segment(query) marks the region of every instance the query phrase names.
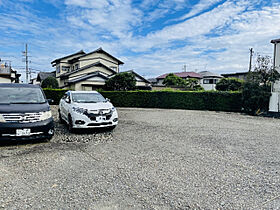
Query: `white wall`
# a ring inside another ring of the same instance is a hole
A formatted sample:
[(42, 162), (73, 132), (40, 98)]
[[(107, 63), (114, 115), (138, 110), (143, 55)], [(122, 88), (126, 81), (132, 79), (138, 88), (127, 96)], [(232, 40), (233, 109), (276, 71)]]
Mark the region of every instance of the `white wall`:
[(3, 77), (0, 76), (0, 83), (11, 83), (11, 79)]
[[(272, 112), (280, 112), (279, 107), (280, 97), (279, 99), (280, 93), (280, 81), (276, 81), (273, 85), (272, 92), (272, 94), (270, 98), (269, 107), (269, 111)], [(280, 43), (277, 43), (275, 48), (274, 49), (274, 56), (276, 70), (280, 73)]]
[(202, 88), (203, 86), (204, 90), (208, 90), (206, 91), (211, 90), (216, 90), (216, 84), (202, 84), (204, 83), (200, 84)]

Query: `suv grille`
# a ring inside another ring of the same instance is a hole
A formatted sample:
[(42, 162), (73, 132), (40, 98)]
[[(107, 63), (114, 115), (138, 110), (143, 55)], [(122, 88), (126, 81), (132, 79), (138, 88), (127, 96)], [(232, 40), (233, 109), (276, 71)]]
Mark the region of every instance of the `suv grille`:
[(6, 122), (10, 122), (25, 123), (32, 123), (40, 121), (41, 113), (9, 113), (5, 114), (2, 114)]
[(106, 115), (111, 113), (111, 109), (100, 109), (98, 110), (89, 110), (89, 113), (99, 115)]

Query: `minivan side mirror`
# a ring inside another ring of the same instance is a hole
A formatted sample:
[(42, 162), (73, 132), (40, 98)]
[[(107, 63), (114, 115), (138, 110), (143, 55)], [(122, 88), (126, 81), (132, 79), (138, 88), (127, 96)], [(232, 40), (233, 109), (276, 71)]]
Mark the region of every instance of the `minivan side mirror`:
[(54, 103), (54, 100), (52, 99), (47, 99), (48, 103), (50, 104)]
[(106, 98), (106, 102), (110, 102), (110, 99), (108, 98)]

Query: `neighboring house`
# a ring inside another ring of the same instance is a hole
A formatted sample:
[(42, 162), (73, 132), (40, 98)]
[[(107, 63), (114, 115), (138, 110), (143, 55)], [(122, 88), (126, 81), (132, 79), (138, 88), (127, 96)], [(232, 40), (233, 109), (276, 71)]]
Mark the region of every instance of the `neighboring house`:
[(215, 74), (211, 72), (207, 71), (202, 71), (198, 73), (202, 76), (202, 78), (200, 81), (200, 85), (205, 89), (203, 90), (216, 90), (216, 83), (224, 76), (218, 75), (220, 74)]
[(123, 62), (108, 53), (101, 48), (96, 50), (89, 53), (86, 53), (82, 50), (76, 53), (60, 58), (56, 59), (51, 62), (52, 66), (56, 68), (56, 77), (58, 81), (60, 88), (66, 88), (76, 90), (92, 90), (103, 87), (107, 79), (119, 72), (119, 66), (123, 64)]
[[(201, 80), (202, 78), (203, 77), (199, 74), (195, 72), (178, 72), (176, 73), (172, 73), (174, 74), (181, 78), (186, 80), (187, 79), (193, 78), (196, 79)], [(157, 80), (157, 85), (162, 86), (163, 86), (163, 83), (164, 79), (171, 73), (168, 73), (161, 75), (156, 78)]]
[(249, 72), (238, 72), (234, 73), (230, 73), (222, 74), (220, 75), (226, 78), (235, 78), (243, 80), (246, 80), (248, 73)]
[[(269, 111), (272, 112), (280, 112), (280, 81), (276, 81), (272, 86), (271, 90), (271, 94), (269, 106)], [(271, 43), (274, 44), (274, 52), (273, 65), (276, 70), (280, 73), (280, 39), (274, 39), (276, 40), (271, 40)]]
[[(96, 50), (89, 53), (86, 53), (82, 50), (78, 52), (55, 60), (51, 63), (53, 67), (56, 67), (55, 76), (58, 81), (60, 88), (65, 88), (75, 90), (93, 90), (104, 87), (106, 81), (120, 72), (120, 65), (123, 65), (124, 63), (118, 59), (108, 53), (101, 48)], [(149, 81), (132, 70), (126, 71), (131, 73), (135, 75), (136, 80), (136, 87), (139, 89), (151, 89)], [(43, 78), (45, 75), (42, 75)]]
[(20, 82), (19, 79), (21, 75), (22, 74), (18, 74), (17, 71), (12, 69), (10, 65), (5, 64), (1, 64), (0, 67), (0, 83), (18, 83)]
[(31, 80), (30, 84), (39, 85), (41, 85), (43, 81), (49, 77), (53, 77), (56, 78), (56, 72), (54, 71), (52, 72), (39, 72), (36, 78), (31, 79)]
[(137, 89), (146, 90), (151, 90), (151, 85), (150, 81), (146, 79), (142, 76), (137, 73), (133, 70), (130, 70), (126, 71), (122, 71), (125, 72), (131, 73), (135, 76), (136, 80), (136, 85)]
[(156, 85), (157, 83), (157, 79), (155, 78), (149, 78), (148, 80), (151, 84), (152, 85)]

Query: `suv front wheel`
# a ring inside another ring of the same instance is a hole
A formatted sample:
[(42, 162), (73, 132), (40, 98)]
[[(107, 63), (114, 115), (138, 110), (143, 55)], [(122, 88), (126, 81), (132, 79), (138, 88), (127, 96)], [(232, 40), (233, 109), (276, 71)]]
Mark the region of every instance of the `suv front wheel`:
[(72, 117), (69, 115), (68, 118), (68, 129), (70, 133), (73, 133), (74, 132), (73, 123)]

